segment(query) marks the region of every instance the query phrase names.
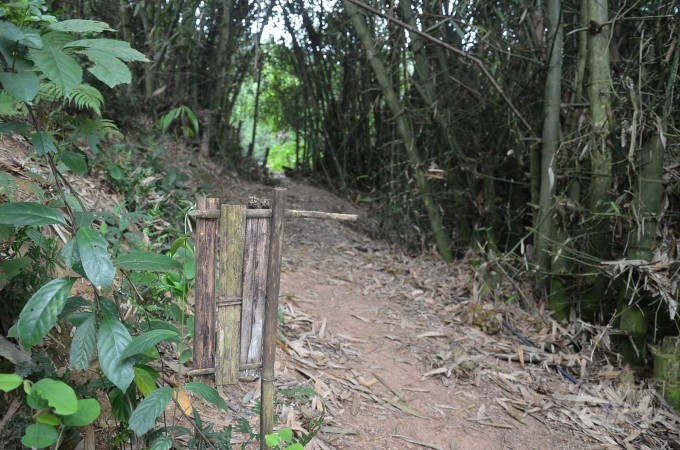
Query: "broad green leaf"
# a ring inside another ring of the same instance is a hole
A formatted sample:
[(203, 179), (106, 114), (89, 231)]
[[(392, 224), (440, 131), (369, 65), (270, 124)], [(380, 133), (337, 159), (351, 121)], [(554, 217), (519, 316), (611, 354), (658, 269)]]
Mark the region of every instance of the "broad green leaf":
[(65, 219), (59, 211), (38, 203), (28, 202), (17, 202), (13, 203), (5, 203), (0, 206), (0, 224), (12, 225), (17, 227), (21, 227), (31, 225), (39, 225), (66, 224)]
[(43, 415), (39, 415), (35, 418), (36, 422), (45, 424), (53, 426), (57, 426), (61, 425), (62, 421), (57, 416), (50, 414), (41, 414)]
[(88, 398), (90, 399), (82, 399), (77, 401), (77, 411), (73, 414), (62, 417), (64, 426), (76, 427), (85, 426), (93, 422), (98, 418), (101, 411), (101, 406), (96, 399)]
[(147, 397), (152, 392), (157, 389), (155, 381), (158, 376), (154, 377), (150, 371), (150, 370), (145, 369), (145, 366), (135, 366), (134, 369), (135, 375), (134, 382), (139, 390), (143, 397)]
[(93, 313), (89, 313), (89, 317), (77, 328), (72, 341), (70, 354), (69, 363), (73, 369), (83, 371), (89, 368), (89, 363), (94, 353), (96, 346), (96, 318)]
[(119, 166), (115, 165), (111, 165), (108, 167), (109, 173), (109, 175), (115, 180), (121, 180), (124, 176), (122, 169)]
[(131, 252), (122, 255), (114, 261), (114, 265), (120, 268), (135, 271), (162, 272), (166, 272), (173, 271), (181, 267), (179, 262), (165, 255), (146, 252)]
[(129, 42), (111, 39), (101, 39), (84, 39), (71, 42), (65, 45), (65, 48), (74, 48), (78, 49), (82, 48), (95, 50), (99, 50), (108, 54), (113, 57), (126, 61), (135, 61), (148, 62), (148, 59), (140, 52), (131, 48)]
[(222, 410), (227, 411), (228, 409), (227, 405), (225, 401), (219, 394), (216, 389), (203, 383), (199, 382), (190, 382), (185, 385), (184, 388), (203, 398), (205, 400), (213, 404)]
[(101, 236), (98, 231), (88, 227), (78, 229), (76, 236), (76, 244), (82, 265), (88, 278), (95, 286), (110, 287), (115, 277), (115, 269), (111, 261), (107, 248), (109, 244), (107, 240)]
[(30, 105), (38, 93), (40, 86), (40, 82), (38, 76), (31, 71), (22, 71), (17, 73), (5, 72), (0, 72), (0, 82), (3, 88), (14, 97)]
[(20, 314), (17, 324), (17, 333), (21, 343), (24, 348), (28, 348), (39, 343), (55, 324), (58, 316), (61, 312), (76, 278), (66, 277), (51, 280), (36, 292), (28, 301)]
[(50, 25), (48, 28), (53, 31), (82, 33), (91, 32), (99, 33), (105, 31), (116, 31), (105, 22), (91, 20), (73, 19), (71, 20), (66, 20)]
[(77, 175), (83, 175), (87, 170), (87, 163), (85, 158), (82, 154), (66, 150), (63, 150), (61, 156), (61, 161), (70, 169)]
[(281, 437), (275, 434), (270, 434), (265, 436), (265, 441), (267, 446), (271, 447), (275, 447), (280, 445), (281, 443)]
[(29, 56), (50, 81), (62, 89), (64, 95), (68, 96), (73, 88), (79, 85), (82, 81), (82, 68), (75, 58), (67, 54), (57, 45), (47, 45), (40, 50), (32, 49), (29, 52)]
[[(25, 137), (28, 136), (31, 129), (31, 126), (27, 123), (15, 121), (9, 121), (0, 123), (0, 134), (4, 134), (12, 132), (12, 131)], [(4, 115), (2, 110), (0, 106), (0, 115)]]
[(4, 38), (13, 43), (17, 42), (28, 47), (39, 49), (43, 46), (40, 36), (35, 31), (24, 31), (10, 22), (2, 20), (4, 21), (0, 21), (0, 37)]
[(74, 239), (71, 239), (64, 245), (60, 251), (60, 254), (68, 268), (73, 268), (75, 263), (80, 263), (80, 256)]
[(12, 23), (4, 20), (0, 22), (0, 37), (6, 38), (10, 41), (15, 42), (24, 39), (25, 35), (23, 31), (18, 27)]
[(66, 303), (59, 316), (59, 320), (69, 317), (72, 314), (81, 309), (85, 309), (89, 311), (93, 311), (93, 304), (89, 301), (80, 296), (74, 296), (68, 298)]
[(72, 388), (62, 381), (44, 378), (32, 385), (30, 393), (27, 397), (27, 403), (35, 409), (40, 409), (40, 405), (45, 401), (49, 407), (53, 408), (55, 413), (61, 415), (69, 415), (75, 413), (78, 407), (76, 394)]
[(127, 389), (134, 379), (133, 362), (130, 360), (121, 360), (120, 356), (131, 340), (131, 336), (123, 324), (116, 318), (106, 313), (101, 321), (98, 338), (98, 346), (99, 360), (103, 371), (107, 378), (123, 392)]
[(35, 148), (38, 155), (43, 156), (49, 153), (57, 153), (58, 149), (52, 137), (49, 133), (45, 132), (35, 132), (31, 137), (31, 142)]
[(163, 412), (172, 398), (173, 390), (168, 387), (163, 387), (155, 390), (147, 397), (141, 401), (130, 417), (129, 422), (129, 428), (137, 434), (141, 436), (153, 428), (156, 420)]
[(171, 330), (179, 335), (179, 330), (176, 325), (169, 321), (165, 321), (154, 319), (149, 319), (148, 321), (144, 321), (140, 323), (140, 329), (144, 331), (149, 330)]
[(119, 59), (104, 51), (94, 49), (92, 50), (84, 50), (77, 52), (87, 56), (95, 65), (88, 69), (94, 76), (112, 88), (120, 84), (127, 84), (131, 82), (131, 73), (128, 67)]
[(125, 394), (118, 389), (114, 389), (109, 395), (109, 399), (111, 406), (111, 412), (114, 418), (122, 422), (128, 422), (131, 412), (130, 403), (127, 398)]
[(20, 376), (15, 374), (0, 374), (0, 390), (5, 391), (3, 392), (8, 392), (15, 389), (21, 385), (24, 379)]
[(160, 342), (179, 336), (175, 332), (168, 330), (153, 330), (134, 337), (130, 343), (125, 349), (121, 355), (121, 359), (123, 360), (145, 352)]
[(279, 431), (279, 436), (287, 443), (291, 443), (293, 439), (293, 431), (289, 428), (284, 428)]
[(9, 281), (13, 278), (20, 274), (22, 270), (31, 265), (33, 260), (27, 257), (21, 257), (19, 258), (10, 259), (6, 261), (0, 262), (0, 291), (9, 283)]
[(169, 450), (172, 448), (173, 442), (171, 438), (166, 435), (160, 435), (151, 443), (150, 450)]
[(58, 433), (55, 427), (45, 424), (38, 423), (30, 425), (26, 428), (25, 433), (21, 440), (22, 444), (27, 447), (40, 449), (41, 448), (49, 447), (57, 441)]

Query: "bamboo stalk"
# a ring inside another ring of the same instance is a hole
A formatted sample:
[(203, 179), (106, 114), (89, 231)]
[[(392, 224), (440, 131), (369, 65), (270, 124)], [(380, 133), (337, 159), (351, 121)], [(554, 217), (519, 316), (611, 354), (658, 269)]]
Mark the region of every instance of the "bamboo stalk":
[(273, 431), (274, 369), (277, 331), (278, 299), (280, 283), (280, 275), (284, 230), (285, 195), (287, 190), (283, 188), (274, 188), (272, 202), (272, 216), (270, 224), (270, 248), (268, 257), (266, 293), (265, 320), (263, 334), (263, 343), (261, 389), (261, 399), (262, 403), (260, 419), (260, 449), (267, 450), (265, 436)]
[(219, 270), (219, 287), (220, 295), (217, 300), (217, 312), (218, 328), (216, 368), (216, 385), (237, 384), (239, 372), (239, 353), (240, 341), (243, 265), (246, 222), (246, 211), (245, 206), (222, 205), (220, 225), (221, 245), (221, 262)]
[[(196, 260), (195, 310), (195, 330), (193, 348), (194, 369), (215, 368), (215, 281), (216, 247), (218, 224), (215, 219), (202, 218), (197, 221)], [(199, 208), (206, 209), (213, 209), (219, 206), (219, 198), (198, 198), (197, 203)]]

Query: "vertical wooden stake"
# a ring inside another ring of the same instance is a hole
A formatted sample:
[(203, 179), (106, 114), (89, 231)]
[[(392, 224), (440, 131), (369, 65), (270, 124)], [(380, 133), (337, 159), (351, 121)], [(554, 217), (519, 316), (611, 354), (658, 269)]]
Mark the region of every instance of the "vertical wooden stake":
[(278, 316), (278, 299), (280, 283), (280, 276), (284, 229), (284, 220), (286, 197), (286, 188), (274, 188), (272, 202), (272, 215), (270, 225), (270, 246), (267, 267), (266, 300), (264, 320), (262, 369), (261, 382), (261, 400), (262, 404), (260, 418), (260, 449), (267, 450), (265, 436), (272, 433), (273, 427), (274, 370)]
[[(214, 357), (215, 347), (215, 275), (217, 232), (218, 221), (215, 219), (197, 218), (196, 261), (195, 310), (193, 358), (194, 362), (194, 369), (201, 369), (214, 368), (215, 361)], [(198, 198), (197, 203), (198, 209), (217, 209), (219, 205), (219, 198)]]
[(241, 361), (239, 380), (255, 380), (260, 373), (262, 359), (264, 314), (265, 315), (268, 256), (270, 233), (270, 218), (248, 218), (246, 222), (245, 241), (245, 249), (243, 259), (243, 270), (244, 276), (242, 292), (241, 325), (240, 361)]
[(239, 376), (239, 358), (242, 298), (244, 249), (246, 226), (246, 206), (221, 205), (220, 234), (219, 294), (217, 304), (217, 346), (215, 375), (217, 385), (237, 384)]

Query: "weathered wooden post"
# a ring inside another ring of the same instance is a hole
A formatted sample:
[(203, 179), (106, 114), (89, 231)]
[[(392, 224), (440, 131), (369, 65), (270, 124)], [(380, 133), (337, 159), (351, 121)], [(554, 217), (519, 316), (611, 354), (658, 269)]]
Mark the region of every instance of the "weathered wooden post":
[[(194, 316), (194, 341), (193, 350), (194, 368), (197, 374), (210, 374), (214, 368), (215, 342), (215, 272), (217, 240), (218, 218), (198, 217), (196, 226), (197, 232), (196, 248), (195, 252), (197, 269), (196, 274)], [(197, 205), (200, 210), (207, 210), (219, 208), (219, 198), (198, 198)]]
[(246, 232), (246, 206), (222, 205), (221, 210), (220, 233), (220, 247), (221, 253), (219, 271), (219, 296), (217, 302), (217, 348), (215, 362), (216, 372), (215, 377), (217, 385), (234, 384), (238, 382), (240, 361), (240, 350), (241, 316), (243, 285), (243, 266)]
[(274, 371), (277, 331), (278, 319), (278, 301), (284, 230), (284, 220), (286, 197), (285, 198), (286, 188), (274, 188), (272, 203), (272, 215), (270, 225), (270, 246), (267, 267), (266, 300), (264, 315), (262, 365), (261, 386), (261, 399), (262, 403), (260, 419), (260, 449), (266, 449), (265, 436), (273, 432)]

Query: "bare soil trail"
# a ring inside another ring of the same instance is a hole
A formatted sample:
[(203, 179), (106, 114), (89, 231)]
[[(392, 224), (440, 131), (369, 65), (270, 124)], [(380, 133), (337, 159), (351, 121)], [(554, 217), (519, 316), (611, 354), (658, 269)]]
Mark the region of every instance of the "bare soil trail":
[[(630, 371), (594, 361), (597, 327), (585, 330), (564, 329), (545, 315), (524, 313), (514, 302), (499, 301), (506, 289), (499, 285), (499, 295), (484, 295), (477, 271), (464, 261), (447, 266), (433, 254), (413, 258), (363, 233), (354, 226), (331, 221), (298, 219), (287, 221), (280, 296), (284, 322), (277, 357), (277, 385), (283, 389), (301, 385), (314, 388), (325, 404), (325, 422), (310, 448), (367, 449), (479, 449), (680, 448), (677, 431), (678, 416), (660, 405), (659, 396), (645, 385), (636, 384)], [(359, 214), (362, 220), (370, 220), (363, 209), (305, 182), (285, 179), (281, 184), (288, 189), (289, 208)], [(281, 425), (302, 431), (323, 407), (314, 400), (280, 408)], [(580, 353), (549, 352), (545, 348), (591, 335), (592, 346), (584, 345)], [(238, 185), (223, 192), (236, 201), (248, 188), (249, 194), (268, 198), (271, 187)]]

